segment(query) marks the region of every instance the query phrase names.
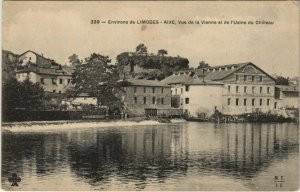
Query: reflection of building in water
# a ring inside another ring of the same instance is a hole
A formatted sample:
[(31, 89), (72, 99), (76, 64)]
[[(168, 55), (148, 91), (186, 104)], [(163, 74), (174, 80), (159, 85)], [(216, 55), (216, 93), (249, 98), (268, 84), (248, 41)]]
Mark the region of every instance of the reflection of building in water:
[[(141, 127), (130, 129), (130, 131), (120, 131), (120, 129), (112, 129), (108, 131), (98, 131), (94, 134), (81, 132), (74, 132), (69, 135), (71, 143), (69, 148), (71, 169), (79, 176), (89, 179), (89, 182), (93, 183), (105, 180), (114, 172), (116, 172), (126, 178), (138, 180), (145, 180), (149, 178), (166, 178), (177, 171), (186, 171), (187, 167), (182, 160), (183, 156), (173, 159), (174, 155), (171, 151), (171, 144), (173, 139), (174, 139), (181, 143), (182, 139), (173, 137), (173, 131), (172, 127)], [(176, 130), (180, 131), (184, 130), (181, 128), (175, 128)], [(177, 151), (183, 151), (179, 147)], [(184, 134), (179, 134), (180, 138)]]
[(117, 179), (122, 182), (133, 181), (139, 183), (138, 189), (143, 189), (148, 182), (154, 180), (161, 182), (169, 178), (179, 179), (193, 171), (197, 174), (213, 174), (240, 177), (249, 177), (270, 166), (274, 159), (284, 159), (292, 152), (297, 151), (299, 130), (295, 124), (234, 124), (188, 123), (188, 124), (123, 128), (75, 130), (65, 132), (46, 134), (5, 134), (3, 138), (2, 159), (2, 177), (7, 178), (13, 171), (21, 175), (27, 174), (40, 176), (58, 174), (70, 169), (72, 173), (91, 185), (100, 185), (112, 179)]
[[(222, 140), (224, 144), (222, 149), (229, 158), (230, 159), (223, 160), (222, 164), (226, 166), (230, 163), (233, 164), (235, 169), (239, 172), (249, 174), (250, 171), (254, 173), (269, 165), (274, 156), (281, 157), (285, 157), (289, 150), (293, 150), (297, 146), (297, 142), (292, 139), (288, 142), (288, 138), (292, 138), (298, 135), (298, 129), (289, 129), (288, 124), (283, 127), (282, 125), (278, 124), (269, 124), (254, 126), (254, 124), (246, 124), (243, 128), (236, 126), (233, 131), (226, 131), (225, 136)], [(235, 139), (230, 139), (232, 137)]]
[(2, 165), (5, 165), (2, 171), (2, 175), (10, 174), (15, 171), (20, 177), (24, 174), (37, 175), (49, 175), (54, 172), (58, 173), (62, 171), (67, 165), (66, 164), (67, 158), (65, 154), (67, 154), (67, 140), (65, 135), (48, 134), (34, 134), (36, 135), (26, 134), (14, 135), (6, 135), (3, 137), (2, 160)]
[(216, 171), (225, 172), (234, 175), (249, 177), (255, 173), (269, 166), (274, 158), (286, 158), (286, 157), (290, 151), (296, 150), (298, 146), (298, 128), (293, 128), (294, 124), (226, 124), (214, 125), (213, 129), (211, 124), (206, 124), (190, 123), (188, 127), (178, 128), (174, 128), (172, 131), (172, 159), (184, 162), (191, 170), (195, 168), (208, 171)]

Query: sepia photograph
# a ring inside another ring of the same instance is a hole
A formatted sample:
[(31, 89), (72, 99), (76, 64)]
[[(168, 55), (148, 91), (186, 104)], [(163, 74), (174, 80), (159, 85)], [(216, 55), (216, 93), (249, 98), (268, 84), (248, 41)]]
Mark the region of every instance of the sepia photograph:
[(3, 1), (2, 5), (1, 148), (1, 189), (7, 191), (219, 191), (299, 191), (299, 6), (299, 1), (9, 1)]

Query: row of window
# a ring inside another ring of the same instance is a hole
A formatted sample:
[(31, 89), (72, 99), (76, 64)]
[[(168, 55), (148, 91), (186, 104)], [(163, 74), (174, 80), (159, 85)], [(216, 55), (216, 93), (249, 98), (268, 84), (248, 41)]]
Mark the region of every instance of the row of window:
[[(256, 87), (254, 86), (252, 86), (252, 94), (255, 94), (256, 92)], [(236, 93), (240, 93), (240, 87), (238, 86), (236, 86), (236, 90), (235, 91)], [(246, 86), (244, 86), (244, 93), (248, 93), (248, 87)], [(267, 94), (270, 94), (271, 92), (271, 88), (269, 87), (267, 87)], [(263, 92), (263, 87), (259, 87), (259, 93), (262, 94)], [(228, 92), (231, 93), (231, 86), (228, 86)]]
[[(56, 85), (57, 83), (57, 79), (56, 78), (52, 78), (52, 84)], [(45, 79), (44, 78), (40, 78), (40, 80), (41, 84), (45, 84)], [(59, 78), (61, 79), (58, 79), (59, 84), (63, 84), (63, 79)], [(71, 79), (67, 79), (67, 80), (68, 85), (71, 81)]]
[[(189, 92), (190, 88), (189, 85), (186, 85), (185, 87), (185, 91), (188, 92)], [(179, 88), (175, 88), (175, 94), (178, 94), (178, 90)], [(184, 89), (182, 88), (180, 88), (180, 95), (181, 94), (182, 94)], [(171, 90), (171, 92), (172, 92), (172, 91)]]
[[(250, 99), (250, 102), (252, 106), (256, 106), (257, 105), (256, 103), (257, 101), (259, 106), (265, 105), (264, 104), (264, 103), (263, 99), (257, 99), (253, 98), (251, 99), (243, 98), (245, 99), (236, 98), (235, 101), (235, 106), (240, 106), (244, 105), (245, 106), (249, 105), (248, 103)], [(228, 106), (232, 105), (232, 99), (230, 98), (227, 99), (227, 104)], [(270, 104), (270, 99), (266, 99), (265, 103), (268, 107)], [(243, 104), (241, 103), (239, 102), (243, 102)]]
[[(157, 89), (154, 87), (151, 88), (150, 86), (151, 92), (154, 93), (159, 89)], [(159, 92), (162, 94), (163, 94), (165, 90), (163, 89), (165, 88), (161, 88)], [(146, 93), (147, 91), (147, 87), (143, 87), (143, 92)], [(134, 93), (137, 93), (137, 87), (134, 87)]]
[[(160, 104), (158, 103), (163, 104), (164, 104), (164, 98), (158, 98), (158, 102), (156, 97), (152, 97), (152, 104)], [(147, 104), (147, 97), (143, 97), (143, 104)], [(138, 102), (138, 98), (136, 97), (134, 97), (134, 103), (137, 104)]]
[(263, 76), (247, 75), (238, 75), (237, 73), (236, 77), (236, 81), (242, 81), (240, 80), (251, 82), (262, 82), (263, 80)]

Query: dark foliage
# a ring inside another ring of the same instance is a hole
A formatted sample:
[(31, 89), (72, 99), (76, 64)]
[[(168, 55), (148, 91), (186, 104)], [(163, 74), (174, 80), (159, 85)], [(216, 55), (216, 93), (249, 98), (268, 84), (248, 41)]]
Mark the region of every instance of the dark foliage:
[(74, 89), (68, 91), (69, 97), (73, 97), (82, 93), (88, 94), (97, 98), (98, 105), (106, 105), (109, 103), (120, 101), (119, 93), (122, 89), (122, 86), (126, 85), (126, 81), (122, 81), (119, 76), (119, 72), (115, 65), (110, 64), (111, 60), (107, 56), (103, 56), (94, 52), (90, 57), (85, 58), (85, 63), (77, 66), (73, 75), (72, 84), (74, 85)]
[(23, 82), (19, 82), (14, 78), (10, 78), (3, 84), (2, 91), (2, 109), (3, 115), (4, 117), (11, 113), (17, 109), (32, 110), (36, 110), (41, 107), (43, 102), (44, 92), (43, 87), (38, 83), (33, 83), (28, 79), (24, 80)]
[[(167, 51), (163, 49), (160, 49), (157, 54), (158, 55), (152, 54), (148, 54), (147, 49), (144, 44), (140, 44), (136, 49), (136, 52), (124, 52), (120, 54), (116, 57), (118, 69), (123, 72), (125, 66), (130, 66), (130, 70), (129, 73), (135, 73), (134, 69), (135, 65), (145, 70), (141, 74), (137, 74), (142, 76), (146, 79), (162, 79), (170, 75), (174, 72), (181, 70), (185, 70), (189, 68), (189, 62), (187, 58), (183, 58), (179, 56), (175, 57), (167, 56)], [(152, 72), (146, 71), (149, 69), (156, 69), (151, 71)]]
[(286, 78), (282, 76), (277, 76), (279, 77), (275, 78), (275, 84), (278, 85), (289, 85), (289, 78)]

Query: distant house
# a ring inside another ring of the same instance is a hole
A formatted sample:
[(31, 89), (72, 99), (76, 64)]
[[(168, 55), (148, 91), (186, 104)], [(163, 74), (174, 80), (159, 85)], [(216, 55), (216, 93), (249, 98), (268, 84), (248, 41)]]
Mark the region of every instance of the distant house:
[(65, 101), (67, 100), (63, 100), (61, 103), (62, 106), (66, 106), (67, 109), (83, 109), (84, 106), (96, 107), (97, 105), (97, 98), (90, 95), (86, 93), (81, 93), (71, 100)]
[(300, 79), (299, 75), (298, 77), (296, 77), (289, 79), (289, 84), (290, 86), (294, 85), (295, 86), (299, 86)]
[(44, 56), (32, 51), (27, 51), (19, 56), (19, 61), (20, 65), (15, 70), (16, 78), (20, 81), (24, 81), (27, 77), (34, 83), (40, 83), (43, 87), (46, 92), (59, 93), (63, 93), (66, 91), (67, 87), (71, 81), (72, 69), (69, 69), (69, 67), (60, 65), (53, 60), (45, 58)]
[(186, 72), (179, 72), (175, 73), (171, 76), (166, 78), (161, 82), (172, 85), (172, 97), (175, 98), (179, 95), (180, 101), (180, 106), (178, 107), (185, 109), (191, 116), (195, 116), (200, 113), (206, 113), (210, 114), (217, 110), (225, 114), (237, 114), (248, 113), (258, 111), (263, 111), (265, 112), (274, 109), (274, 102), (275, 80), (268, 74), (249, 61), (248, 63), (235, 64), (209, 67), (202, 69), (198, 69)]
[(88, 105), (97, 106), (97, 98), (89, 95), (90, 94), (83, 93), (81, 94), (80, 94), (77, 96), (76, 97), (72, 102), (72, 104), (77, 105)]
[(145, 109), (171, 109), (171, 86), (158, 81), (153, 80), (135, 79), (127, 79), (130, 85), (124, 88), (125, 92), (124, 100), (125, 104), (126, 112), (131, 116), (141, 116), (145, 115)]
[(292, 85), (286, 86), (280, 85), (276, 85), (275, 90), (275, 96), (276, 108), (281, 109), (298, 109), (299, 107), (299, 86), (297, 85)]

